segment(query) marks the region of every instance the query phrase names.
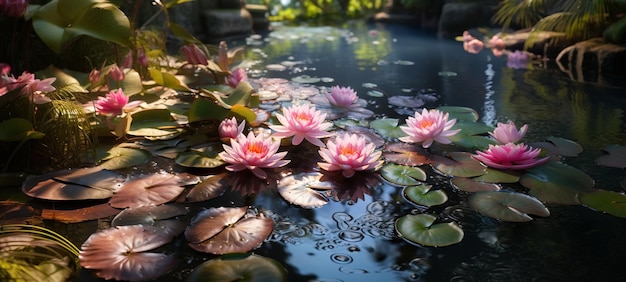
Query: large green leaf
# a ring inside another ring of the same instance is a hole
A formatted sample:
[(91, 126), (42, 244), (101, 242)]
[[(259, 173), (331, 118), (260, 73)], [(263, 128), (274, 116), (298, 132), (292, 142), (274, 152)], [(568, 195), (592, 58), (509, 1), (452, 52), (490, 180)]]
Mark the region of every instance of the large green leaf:
[(229, 114), (229, 110), (222, 107), (213, 101), (209, 99), (203, 98), (199, 98), (194, 100), (187, 114), (189, 122), (193, 122), (207, 120), (222, 120)]
[(221, 148), (216, 148), (215, 144), (206, 144), (208, 145), (196, 147), (190, 151), (182, 152), (177, 155), (175, 159), (176, 163), (180, 165), (185, 167), (204, 168), (213, 168), (221, 166), (226, 163), (222, 159), (218, 157), (218, 153), (221, 152)]
[(377, 119), (370, 122), (370, 127), (374, 129), (377, 133), (385, 137), (390, 138), (397, 138), (402, 137), (408, 135), (403, 131), (402, 131), (398, 125), (399, 122), (398, 119), (388, 118), (383, 118), (381, 119)]
[(533, 220), (528, 214), (532, 214), (545, 217), (550, 215), (549, 210), (537, 199), (521, 193), (513, 192), (494, 191), (490, 192), (478, 192), (472, 195), (469, 200), (469, 205), (481, 213), (486, 215), (503, 221), (516, 222), (525, 222)]
[(187, 86), (184, 82), (179, 79), (174, 75), (167, 72), (163, 72), (157, 69), (153, 68), (148, 68), (150, 75), (155, 82), (159, 85), (176, 90), (180, 90), (184, 91), (195, 92), (195, 91)]
[(595, 181), (585, 173), (575, 168), (556, 161), (552, 161), (539, 166), (528, 169), (526, 174), (520, 176), (520, 184), (530, 189), (529, 194), (534, 196), (544, 202), (550, 203), (576, 205), (580, 203), (577, 198), (577, 193), (589, 191), (594, 186)]
[(183, 27), (173, 22), (170, 22), (169, 25), (170, 30), (174, 36), (175, 36), (181, 39), (187, 43), (191, 43), (202, 44), (200, 40), (196, 38)]
[(176, 133), (178, 124), (173, 118), (169, 110), (165, 109), (148, 109), (132, 114), (132, 121), (127, 134), (138, 136), (167, 136)]
[(114, 42), (123, 46), (129, 46), (130, 30), (130, 23), (126, 15), (113, 4), (102, 1), (97, 1), (53, 0), (42, 6), (37, 10), (33, 16), (33, 27), (35, 31), (44, 42), (55, 52), (59, 53), (78, 36), (83, 35), (89, 36), (97, 39)]
[(472, 158), (472, 154), (465, 152), (452, 152), (448, 154), (452, 159), (441, 158), (437, 158), (432, 166), (444, 174), (452, 176), (465, 177), (473, 177), (483, 175), (486, 171), (486, 167), (484, 166), (478, 161)]
[(34, 130), (31, 122), (25, 119), (21, 118), (13, 118), (0, 122), (0, 141), (5, 141), (10, 142), (21, 141), (31, 139), (40, 139), (44, 137), (44, 133), (39, 132)]
[(446, 202), (448, 198), (444, 190), (431, 190), (432, 186), (423, 184), (422, 185), (408, 186), (403, 189), (403, 194), (407, 199), (416, 204), (420, 206), (424, 206), (429, 207), (442, 204)]
[(426, 246), (434, 246), (436, 247), (452, 245), (460, 242), (464, 236), (463, 230), (454, 222), (433, 224), (437, 217), (427, 214), (418, 214), (416, 215), (405, 215), (396, 220), (395, 227), (397, 231), (405, 239), (411, 242)]
[(601, 211), (622, 218), (626, 218), (626, 195), (617, 192), (599, 189), (592, 192), (583, 192), (579, 194), (579, 198), (582, 204), (595, 210)]
[(100, 168), (105, 169), (112, 170), (132, 167), (143, 164), (148, 160), (151, 155), (148, 151), (143, 150), (139, 149), (118, 147), (115, 147), (108, 151), (108, 156), (102, 159), (103, 163), (99, 165)]
[(224, 282), (237, 281), (258, 282), (275, 281), (273, 282), (287, 281), (287, 277), (286, 272), (283, 266), (275, 260), (257, 255), (253, 254), (249, 255), (235, 254), (229, 254), (221, 257), (207, 261), (196, 267), (186, 280), (188, 282)]
[(254, 89), (249, 83), (245, 81), (241, 81), (233, 91), (225, 98), (223, 100), (225, 103), (231, 106), (238, 105), (247, 105), (249, 100), (250, 100), (251, 94)]
[(443, 112), (445, 112), (449, 114), (449, 119), (457, 118), (457, 121), (468, 121), (475, 122), (478, 120), (479, 116), (477, 112), (473, 109), (468, 107), (448, 106), (442, 106), (437, 108), (439, 110)]
[(402, 186), (418, 185), (421, 183), (417, 180), (426, 181), (426, 174), (421, 168), (401, 165), (389, 163), (382, 167), (381, 171), (381, 175), (388, 181), (394, 184)]

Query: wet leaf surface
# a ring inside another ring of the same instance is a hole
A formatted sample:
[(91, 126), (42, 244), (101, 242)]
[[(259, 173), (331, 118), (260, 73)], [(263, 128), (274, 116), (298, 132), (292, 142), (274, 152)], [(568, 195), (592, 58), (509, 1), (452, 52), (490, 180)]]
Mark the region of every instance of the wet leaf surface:
[(426, 174), (421, 168), (401, 165), (390, 163), (384, 165), (381, 169), (381, 175), (388, 181), (394, 184), (401, 186), (417, 185), (422, 184), (417, 180), (426, 181)]
[(452, 245), (461, 242), (464, 236), (463, 230), (454, 222), (442, 223), (438, 223), (434, 224), (436, 217), (428, 214), (418, 214), (416, 215), (406, 215), (401, 217), (396, 221), (395, 226), (397, 231), (404, 239), (417, 244), (425, 246), (432, 246), (439, 247)]
[(503, 221), (514, 222), (525, 222), (533, 220), (528, 214), (546, 217), (550, 215), (549, 210), (537, 199), (525, 194), (514, 192), (497, 191), (493, 192), (478, 192), (472, 195), (469, 199), (470, 206), (483, 214)]
[(41, 213), (42, 218), (50, 220), (53, 220), (65, 223), (77, 223), (86, 221), (99, 219), (109, 217), (117, 214), (122, 210), (111, 207), (108, 203), (104, 203), (87, 207), (72, 209), (43, 209)]
[(206, 201), (217, 197), (224, 193), (231, 184), (230, 180), (225, 172), (217, 175), (212, 176), (205, 179), (190, 189), (186, 196), (186, 202), (197, 202)]
[(89, 168), (57, 171), (42, 175), (30, 177), (22, 184), (22, 191), (29, 196), (36, 198), (50, 200), (76, 200), (99, 199), (105, 199), (111, 197), (115, 191), (119, 189), (124, 179), (117, 173), (97, 167)]
[(118, 147), (115, 147), (108, 151), (108, 156), (102, 159), (103, 163), (98, 166), (102, 169), (114, 170), (119, 169), (127, 168), (140, 165), (146, 162), (150, 158), (151, 154), (147, 151), (139, 149)]
[(136, 177), (125, 182), (109, 201), (110, 205), (117, 208), (134, 208), (143, 206), (158, 205), (166, 203), (174, 200), (182, 193), (184, 189), (181, 185), (186, 185), (185, 180), (176, 175), (165, 173), (155, 173)]
[(433, 164), (433, 167), (445, 175), (461, 177), (474, 177), (482, 175), (486, 173), (486, 167), (484, 166), (478, 161), (472, 158), (472, 154), (464, 152), (452, 152), (448, 154), (451, 159), (445, 158), (440, 158), (436, 159), (437, 162)]
[(625, 194), (607, 190), (598, 189), (592, 192), (581, 192), (579, 195), (579, 199), (582, 204), (588, 207), (598, 211), (605, 212), (614, 216), (622, 218), (626, 218), (626, 196)]
[(423, 206), (430, 207), (443, 204), (448, 200), (447, 194), (442, 190), (431, 190), (432, 186), (430, 185), (418, 185), (414, 186), (408, 186), (403, 189), (403, 193), (404, 197), (415, 204), (419, 206)]
[(281, 179), (278, 183), (278, 192), (285, 200), (292, 204), (300, 206), (304, 208), (318, 208), (328, 203), (328, 193), (333, 187), (332, 183), (323, 181), (320, 180), (323, 174), (315, 172), (311, 173), (305, 173), (287, 176)]
[(542, 142), (533, 142), (528, 144), (534, 147), (541, 148), (549, 155), (555, 155), (569, 157), (575, 157), (584, 151), (583, 150), (582, 146), (575, 142), (571, 140), (563, 138), (551, 136), (545, 139), (548, 141)]
[(391, 118), (385, 118), (381, 119), (377, 119), (370, 122), (370, 127), (374, 129), (377, 133), (384, 137), (389, 138), (397, 138), (401, 137), (406, 136), (406, 133), (400, 129), (399, 125), (399, 120)]
[(469, 192), (495, 191), (500, 190), (500, 185), (493, 183), (488, 183), (479, 181), (474, 178), (456, 177), (451, 179), (451, 184), (456, 188), (462, 191)]
[(239, 281), (260, 282), (273, 281), (278, 282), (283, 281), (287, 281), (287, 276), (285, 268), (278, 262), (272, 259), (253, 254), (249, 255), (245, 254), (231, 254), (204, 262), (195, 268), (186, 281), (191, 282), (201, 281), (204, 282), (222, 282)]
[(115, 216), (111, 222), (111, 226), (133, 225), (137, 224), (154, 225), (157, 221), (187, 214), (189, 212), (188, 208), (178, 204), (164, 204), (164, 205), (140, 207), (124, 209)]

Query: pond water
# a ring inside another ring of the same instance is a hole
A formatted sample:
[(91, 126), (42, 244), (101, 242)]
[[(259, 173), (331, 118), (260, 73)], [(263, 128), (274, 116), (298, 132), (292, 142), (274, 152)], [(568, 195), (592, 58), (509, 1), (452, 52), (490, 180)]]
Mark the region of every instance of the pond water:
[[(319, 208), (307, 209), (291, 205), (274, 191), (262, 189), (257, 195), (243, 195), (230, 191), (219, 198), (195, 205), (191, 208), (252, 205), (274, 220), (274, 231), (254, 253), (277, 260), (287, 269), (288, 281), (557, 281), (615, 281), (626, 276), (623, 262), (626, 258), (626, 219), (603, 213), (581, 205), (548, 205), (550, 217), (534, 217), (531, 222), (517, 223), (500, 221), (478, 213), (467, 204), (467, 193), (452, 188), (449, 177), (427, 168), (427, 183), (447, 192), (449, 199), (445, 204), (426, 209), (409, 204), (402, 194), (402, 189), (382, 181), (371, 188), (363, 188), (368, 180), (353, 179), (348, 186), (352, 190)], [(400, 106), (388, 99), (394, 96), (429, 97), (423, 107), (456, 106), (473, 108), (479, 115), (481, 121), (489, 125), (512, 120), (518, 125), (529, 124), (526, 140), (542, 141), (551, 136), (566, 138), (581, 145), (585, 150), (576, 157), (564, 157), (563, 162), (585, 172), (595, 180), (597, 188), (623, 192), (626, 174), (623, 169), (597, 165), (594, 160), (603, 154), (602, 149), (607, 144), (626, 145), (626, 89), (621, 85), (599, 85), (571, 81), (568, 76), (552, 66), (535, 66), (531, 69), (510, 69), (505, 58), (495, 57), (487, 50), (475, 55), (464, 52), (460, 42), (438, 39), (433, 35), (402, 26), (356, 22), (337, 27), (292, 27), (277, 25), (272, 32), (229, 43), (231, 47), (244, 46), (244, 59), (241, 65), (249, 70), (248, 74), (253, 85), (259, 85), (262, 78), (282, 78), (300, 89), (340, 86), (351, 87), (369, 103), (367, 107), (381, 117), (404, 119), (420, 107)], [(463, 229), (464, 237), (460, 243), (443, 247), (427, 247), (409, 243), (397, 235), (393, 225), (398, 217), (423, 212), (434, 214), (443, 221), (455, 221)], [(169, 250), (181, 258), (176, 269), (158, 281), (184, 280), (199, 264), (216, 256), (193, 251), (183, 239), (174, 242)], [(79, 246), (103, 221), (76, 224), (46, 223), (49, 227), (69, 237)], [(96, 281), (91, 271), (81, 271), (79, 281)], [(521, 191), (526, 188), (516, 184), (504, 184), (504, 188)], [(451, 147), (434, 146), (433, 150), (446, 151)]]

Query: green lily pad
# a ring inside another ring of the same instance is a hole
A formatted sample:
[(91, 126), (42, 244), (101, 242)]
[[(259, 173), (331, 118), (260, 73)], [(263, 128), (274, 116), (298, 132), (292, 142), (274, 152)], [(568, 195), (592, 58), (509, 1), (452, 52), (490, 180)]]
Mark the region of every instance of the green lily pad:
[(389, 163), (383, 166), (381, 170), (381, 175), (388, 181), (392, 183), (400, 186), (404, 186), (417, 185), (422, 184), (417, 180), (426, 181), (426, 173), (420, 168)]
[(370, 122), (370, 128), (373, 128), (376, 132), (382, 136), (389, 138), (397, 138), (402, 137), (408, 135), (403, 131), (402, 131), (398, 125), (399, 121), (398, 119), (388, 118), (384, 118), (382, 119), (377, 119)]
[(452, 152), (448, 154), (451, 159), (445, 158), (438, 158), (436, 163), (433, 164), (434, 168), (446, 175), (452, 176), (463, 177), (474, 177), (482, 175), (486, 173), (486, 167), (484, 166), (478, 161), (471, 157), (472, 154), (465, 152)]
[(514, 222), (525, 222), (533, 220), (528, 214), (546, 217), (550, 215), (549, 210), (538, 200), (525, 194), (514, 192), (495, 191), (493, 192), (479, 192), (472, 195), (469, 199), (470, 206), (483, 214), (503, 221)]
[(405, 198), (418, 205), (423, 206), (430, 207), (443, 204), (448, 200), (447, 194), (442, 190), (430, 190), (432, 186), (423, 184), (422, 185), (408, 186), (403, 189), (403, 194)]
[(287, 281), (286, 269), (278, 262), (272, 259), (253, 254), (249, 255), (245, 254), (229, 254), (205, 262), (196, 267), (186, 280), (188, 282), (222, 282), (241, 281), (258, 282), (273, 281), (278, 282), (283, 281)]
[(530, 189), (529, 194), (537, 198), (543, 202), (552, 204), (575, 205), (581, 204), (577, 198), (577, 194), (581, 192), (589, 192), (596, 182), (593, 179), (583, 172), (577, 169), (558, 162), (549, 162), (542, 165), (528, 169), (526, 174), (522, 174), (519, 181), (521, 185)]
[(482, 123), (464, 120), (460, 120), (455, 123), (452, 129), (462, 129), (458, 133), (447, 138), (455, 144), (467, 148), (473, 148), (481, 150), (486, 149), (491, 145), (495, 145), (496, 141), (486, 136), (487, 133), (493, 130), (493, 127), (486, 125)]
[(118, 147), (114, 147), (108, 151), (108, 156), (102, 159), (103, 163), (98, 166), (103, 169), (113, 170), (132, 167), (145, 163), (151, 156), (149, 152), (141, 149)]
[(175, 159), (175, 162), (180, 165), (185, 167), (204, 168), (213, 168), (221, 166), (226, 163), (217, 155), (221, 152), (220, 147), (216, 146), (216, 144), (206, 144), (201, 146), (197, 146), (193, 148), (189, 151), (182, 152), (177, 155)]
[(473, 178), (473, 180), (482, 182), (493, 183), (514, 183), (518, 182), (522, 172), (518, 170), (501, 170), (497, 169), (487, 168), (486, 173), (480, 176)]
[(451, 179), (451, 184), (456, 188), (462, 191), (469, 192), (499, 191), (500, 189), (500, 185), (492, 183), (487, 183), (479, 181), (478, 182), (475, 178), (455, 177)]
[(439, 110), (443, 112), (449, 113), (449, 119), (456, 118), (458, 122), (459, 121), (468, 121), (475, 122), (479, 119), (479, 114), (473, 109), (468, 107), (448, 106), (442, 106), (437, 108)]
[(596, 164), (600, 165), (619, 168), (626, 168), (626, 146), (623, 146), (612, 144), (606, 145), (603, 149), (607, 154), (601, 156), (596, 159)]
[(396, 231), (406, 240), (410, 242), (425, 246), (433, 246), (437, 247), (453, 245), (462, 241), (464, 234), (463, 230), (454, 222), (433, 224), (437, 217), (427, 214), (418, 214), (416, 215), (405, 215), (396, 220), (395, 225)]
[(579, 195), (579, 199), (582, 204), (586, 206), (595, 210), (605, 212), (614, 216), (622, 218), (626, 218), (626, 195), (617, 192), (599, 189), (592, 192), (581, 192)]
[(548, 137), (545, 142), (535, 142), (528, 144), (534, 147), (541, 148), (549, 155), (556, 155), (570, 157), (574, 157), (579, 155), (583, 150), (582, 146), (575, 142), (564, 138), (556, 137)]
[(178, 130), (178, 123), (173, 118), (169, 110), (165, 109), (148, 109), (132, 114), (132, 121), (130, 125), (130, 128), (127, 133), (131, 135), (140, 136), (151, 136), (155, 137), (160, 136), (165, 136), (175, 134)]
[(11, 142), (19, 141), (31, 139), (40, 139), (44, 137), (44, 133), (39, 132), (34, 130), (31, 122), (25, 119), (21, 118), (11, 118), (0, 123), (0, 141), (4, 141)]

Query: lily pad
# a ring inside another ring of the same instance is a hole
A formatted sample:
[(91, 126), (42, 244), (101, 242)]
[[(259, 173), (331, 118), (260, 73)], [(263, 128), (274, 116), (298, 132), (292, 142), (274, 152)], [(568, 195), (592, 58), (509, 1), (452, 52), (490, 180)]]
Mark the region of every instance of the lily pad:
[(436, 247), (452, 245), (461, 242), (464, 236), (463, 230), (454, 222), (432, 224), (436, 221), (436, 217), (428, 214), (418, 214), (416, 215), (405, 215), (396, 220), (395, 225), (396, 231), (406, 240), (410, 242), (425, 246), (434, 246)]
[(186, 196), (186, 202), (197, 202), (206, 201), (218, 197), (226, 191), (226, 188), (230, 186), (230, 182), (227, 177), (226, 173), (215, 175), (203, 180), (190, 189)]
[(595, 181), (585, 173), (575, 168), (556, 161), (552, 161), (539, 166), (528, 169), (526, 174), (523, 174), (520, 178), (520, 184), (530, 189), (529, 194), (537, 198), (543, 202), (548, 203), (570, 205), (575, 205), (580, 204), (577, 198), (577, 194), (581, 192), (590, 192), (595, 183)]
[(474, 177), (482, 175), (486, 173), (486, 167), (484, 166), (478, 161), (471, 157), (472, 154), (465, 152), (452, 152), (447, 155), (452, 159), (443, 158), (439, 158), (436, 163), (433, 164), (434, 168), (446, 175), (452, 176), (463, 177)]
[(40, 139), (44, 137), (44, 133), (39, 132), (34, 130), (31, 122), (25, 119), (21, 118), (12, 118), (7, 120), (0, 122), (0, 141), (5, 141), (10, 142), (26, 140), (31, 139)]
[(579, 199), (582, 204), (588, 207), (598, 211), (605, 212), (614, 216), (622, 218), (626, 218), (626, 195), (617, 192), (599, 189), (592, 192), (583, 192), (579, 194)]
[(166, 109), (149, 109), (141, 111), (132, 114), (132, 121), (128, 134), (138, 136), (150, 136), (154, 137), (170, 135), (176, 133), (178, 124), (171, 115), (170, 111)]
[(443, 112), (449, 113), (449, 119), (457, 118), (457, 121), (467, 121), (476, 122), (479, 118), (479, 114), (473, 109), (468, 107), (448, 106), (442, 106), (437, 108), (439, 110)]
[(497, 191), (500, 190), (500, 185), (492, 183), (487, 183), (479, 181), (478, 182), (475, 178), (455, 177), (451, 179), (451, 184), (456, 188), (462, 191), (469, 192)]
[(321, 79), (317, 77), (312, 77), (308, 75), (302, 75), (291, 78), (293, 79), (291, 80), (298, 83), (309, 84), (316, 83), (320, 81)]
[(333, 189), (333, 183), (322, 181), (320, 180), (323, 174), (315, 172), (312, 173), (305, 173), (288, 176), (281, 179), (278, 183), (278, 191), (283, 198), (292, 204), (307, 208), (315, 208), (320, 207), (328, 203), (328, 197), (323, 193)]
[(180, 185), (184, 185), (185, 180), (180, 178), (176, 175), (167, 173), (156, 173), (137, 177), (125, 182), (122, 186), (113, 196), (109, 201), (110, 205), (117, 208), (135, 208), (143, 206), (158, 205), (166, 203), (175, 200), (185, 189)]
[(518, 170), (503, 170), (497, 169), (487, 168), (484, 175), (479, 176), (472, 179), (476, 181), (491, 183), (514, 183), (518, 182), (520, 177), (523, 172)]
[(76, 200), (99, 199), (105, 199), (111, 197), (116, 190), (118, 190), (124, 180), (122, 176), (114, 172), (97, 167), (92, 168), (87, 168), (71, 170), (64, 170), (38, 176), (29, 177), (22, 185), (22, 191), (29, 196), (36, 198), (50, 200)]
[(188, 208), (177, 204), (163, 204), (165, 205), (149, 206), (125, 209), (115, 216), (111, 222), (111, 226), (133, 225), (137, 224), (150, 225), (154, 225), (157, 221), (171, 218), (177, 216), (184, 215), (189, 212)]
[(600, 165), (619, 168), (626, 168), (626, 146), (623, 146), (612, 144), (606, 145), (603, 149), (607, 154), (601, 156), (596, 159), (596, 164)]
[(443, 204), (448, 200), (447, 194), (442, 190), (431, 190), (432, 186), (431, 185), (421, 184), (423, 185), (408, 186), (403, 189), (403, 194), (405, 198), (414, 203), (420, 206), (430, 207)]
[(151, 156), (149, 152), (141, 149), (118, 147), (114, 147), (107, 152), (108, 156), (102, 159), (103, 163), (101, 163), (98, 167), (102, 169), (114, 170), (138, 166), (146, 162)]
[(112, 207), (107, 203), (100, 204), (86, 207), (73, 209), (60, 209), (56, 208), (52, 209), (42, 209), (41, 214), (41, 218), (49, 220), (53, 220), (65, 223), (77, 223), (92, 220), (100, 219), (116, 215), (121, 211)]
[(287, 276), (286, 271), (282, 265), (275, 260), (254, 254), (230, 254), (204, 262), (196, 267), (186, 280), (188, 282), (222, 282), (241, 281), (258, 282), (273, 281), (278, 282), (283, 281), (287, 281)]
[(197, 146), (193, 148), (189, 151), (182, 152), (177, 155), (175, 159), (176, 163), (180, 165), (185, 167), (202, 168), (213, 168), (221, 166), (226, 163), (217, 155), (222, 151), (220, 147), (216, 146), (216, 144), (206, 144), (201, 146)]
[(482, 123), (464, 120), (460, 120), (455, 123), (452, 129), (462, 129), (458, 133), (447, 138), (455, 144), (467, 148), (483, 149), (487, 149), (491, 145), (495, 145), (496, 141), (492, 139), (485, 136), (488, 132), (493, 130), (493, 127), (486, 125)]
[(256, 215), (247, 212), (247, 207), (220, 207), (218, 208), (210, 208), (200, 212), (193, 218), (189, 226), (185, 232), (185, 236), (190, 247), (198, 251), (215, 254), (220, 254), (242, 252), (250, 251), (260, 245), (269, 235), (273, 228), (273, 220), (260, 214)]
[(503, 221), (514, 222), (525, 222), (533, 220), (528, 214), (546, 217), (550, 215), (549, 211), (540, 201), (533, 197), (521, 193), (513, 192), (495, 191), (493, 192), (479, 192), (472, 195), (469, 199), (470, 206), (483, 214)]
[(417, 180), (426, 181), (426, 174), (421, 168), (401, 165), (389, 163), (382, 167), (381, 171), (381, 175), (388, 181), (394, 184), (401, 186), (417, 185), (422, 184)]
[(377, 119), (370, 122), (370, 127), (374, 129), (377, 133), (385, 137), (390, 138), (397, 138), (402, 137), (408, 135), (403, 131), (402, 131), (398, 125), (399, 121), (398, 119), (388, 118), (384, 118), (382, 119)]
[(535, 142), (528, 144), (534, 147), (542, 148), (548, 155), (554, 155), (570, 157), (574, 157), (578, 155), (583, 152), (582, 146), (575, 142), (564, 138), (556, 137), (548, 137), (545, 142)]
[(431, 155), (420, 146), (415, 145), (402, 142), (396, 142), (394, 143), (390, 143), (386, 145), (383, 152), (383, 156), (387, 161), (402, 165), (413, 166), (419, 166), (425, 164), (429, 164), (432, 162), (431, 158), (435, 156)]

